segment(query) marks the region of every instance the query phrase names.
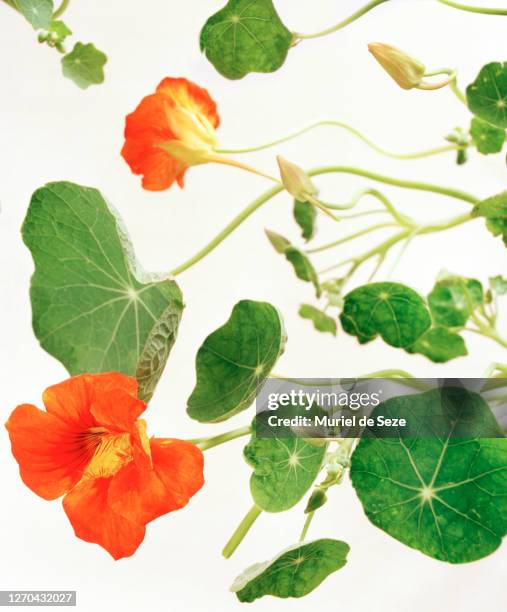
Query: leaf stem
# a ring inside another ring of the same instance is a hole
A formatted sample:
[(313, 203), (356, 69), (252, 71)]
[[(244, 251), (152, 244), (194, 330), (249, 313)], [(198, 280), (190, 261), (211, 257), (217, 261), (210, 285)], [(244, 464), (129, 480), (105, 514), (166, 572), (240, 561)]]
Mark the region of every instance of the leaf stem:
[(67, 9), (70, 3), (70, 0), (63, 0), (58, 8), (53, 14), (52, 19), (56, 19), (63, 15), (63, 14)]
[(314, 511), (307, 514), (306, 518), (299, 540), (301, 542), (305, 540), (308, 531), (315, 514), (315, 512)]
[(503, 16), (507, 15), (507, 9), (503, 9), (480, 7), (466, 5), (449, 0), (436, 0), (439, 2), (447, 6), (460, 10), (476, 13), (490, 15), (498, 15)]
[(250, 435), (252, 432), (252, 428), (250, 424), (218, 435), (205, 438), (192, 439), (191, 442), (199, 447), (203, 451), (236, 439), (243, 436)]
[(365, 228), (347, 236), (341, 238), (335, 241), (325, 244), (321, 246), (306, 250), (305, 253), (310, 254), (318, 253), (335, 247), (383, 228), (390, 227), (397, 227), (396, 223), (390, 222), (384, 222)]
[(254, 523), (263, 511), (255, 503), (243, 519), (223, 549), (222, 554), (226, 559), (230, 558), (242, 541)]
[(215, 153), (226, 154), (238, 154), (249, 153), (263, 150), (287, 142), (316, 128), (326, 126), (338, 127), (347, 131), (355, 136), (372, 149), (385, 156), (395, 159), (402, 159), (406, 160), (422, 158), (459, 149), (458, 145), (447, 145), (431, 149), (408, 153), (401, 154), (392, 152), (377, 145), (355, 128), (344, 122), (333, 120), (321, 120), (299, 129), (286, 135), (265, 143), (246, 148), (234, 149), (229, 149), (225, 148), (215, 149)]
[(300, 40), (307, 39), (312, 39), (322, 37), (333, 33), (343, 28), (352, 23), (374, 8), (389, 0), (372, 0), (367, 4), (344, 20), (335, 25), (318, 32), (311, 34), (293, 33), (295, 43)]

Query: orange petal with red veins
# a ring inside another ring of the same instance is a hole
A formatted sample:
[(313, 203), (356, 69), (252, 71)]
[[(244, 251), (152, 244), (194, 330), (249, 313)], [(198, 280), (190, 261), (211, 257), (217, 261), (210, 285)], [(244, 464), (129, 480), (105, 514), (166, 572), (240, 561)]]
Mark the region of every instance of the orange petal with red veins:
[(111, 554), (115, 560), (132, 555), (137, 549), (145, 537), (145, 526), (129, 520), (112, 509), (108, 500), (111, 478), (98, 478), (85, 481), (75, 487), (63, 500), (63, 507), (74, 529), (76, 536), (88, 542), (99, 544)]
[(145, 524), (162, 515), (181, 508), (187, 504), (190, 499), (204, 484), (203, 471), (203, 455), (199, 448), (188, 442), (178, 440), (150, 439), (153, 469), (144, 469), (138, 464), (131, 462), (113, 477), (110, 488), (109, 499), (112, 508), (130, 521)]
[(80, 479), (87, 464), (91, 458), (92, 451), (80, 442), (79, 430), (55, 416), (40, 410), (34, 406), (25, 404), (19, 406), (14, 410), (6, 424), (12, 447), (12, 452), (19, 465), (22, 481), (34, 492), (45, 499), (55, 499), (67, 493)]
[(220, 121), (217, 111), (217, 107), (207, 90), (184, 78), (175, 78), (167, 77), (161, 81), (157, 88), (157, 92), (162, 94), (173, 102), (175, 106), (180, 106), (187, 109), (193, 114), (199, 113), (205, 115), (215, 129), (219, 127)]

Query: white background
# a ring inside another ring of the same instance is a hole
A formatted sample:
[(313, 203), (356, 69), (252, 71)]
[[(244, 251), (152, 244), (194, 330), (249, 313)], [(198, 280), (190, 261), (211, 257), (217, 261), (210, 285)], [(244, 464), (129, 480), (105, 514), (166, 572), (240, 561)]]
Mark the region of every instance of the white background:
[[(484, 62), (507, 59), (506, 19), (461, 13), (428, 0), (392, 0), (342, 32), (297, 46), (277, 75), (254, 75), (234, 83), (221, 78), (198, 51), (199, 27), (222, 3), (212, 0), (185, 3), (172, 0), (73, 0), (65, 18), (80, 40), (92, 42), (109, 53), (106, 84), (83, 92), (60, 76), (57, 53), (38, 46), (28, 24), (6, 6), (0, 6), (0, 201), (2, 372), (1, 420), (22, 401), (39, 404), (43, 388), (67, 377), (63, 367), (40, 348), (31, 331), (28, 291), (33, 262), (18, 233), (33, 191), (48, 181), (65, 179), (100, 188), (121, 212), (143, 266), (150, 270), (168, 270), (188, 258), (266, 187), (266, 180), (226, 167), (198, 167), (187, 172), (187, 186), (157, 194), (145, 192), (120, 156), (124, 118), (166, 76), (184, 76), (209, 89), (223, 118), (219, 136), (223, 146), (248, 146), (325, 117), (349, 121), (381, 145), (402, 152), (441, 145), (441, 137), (456, 125), (467, 126), (470, 114), (449, 91), (403, 92), (383, 74), (365, 49), (370, 40), (394, 43), (422, 59), (428, 67), (459, 66), (461, 86), (471, 82)], [(249, 564), (267, 559), (297, 539), (304, 520), (302, 504), (284, 515), (263, 515), (233, 558), (225, 562), (219, 551), (251, 504), (248, 488), (249, 470), (241, 457), (242, 440), (206, 452), (206, 486), (185, 509), (149, 524), (146, 539), (134, 557), (116, 563), (100, 548), (76, 539), (59, 503), (40, 500), (22, 484), (4, 432), (0, 437), (2, 496), (0, 506), (0, 589), (77, 589), (80, 610), (233, 611), (242, 607), (227, 589), (235, 576)], [(377, 342), (360, 348), (351, 337), (319, 335), (297, 316), (299, 303), (312, 300), (312, 288), (296, 280), (287, 262), (269, 247), (262, 230), (268, 226), (298, 240), (288, 197), (280, 197), (265, 206), (201, 264), (179, 277), (187, 304), (177, 343), (147, 414), (151, 434), (183, 438), (220, 432), (230, 425), (200, 426), (187, 419), (184, 406), (194, 383), (194, 355), (206, 335), (227, 319), (233, 304), (241, 298), (269, 300), (283, 311), (290, 340), (276, 371), (291, 376), (351, 376), (386, 367), (401, 367), (421, 376), (479, 376), (491, 361), (506, 361), (500, 347), (478, 337), (467, 337), (471, 356), (440, 367)], [(352, 546), (348, 565), (303, 600), (260, 599), (254, 608), (263, 611), (299, 611), (324, 607), (331, 610), (398, 612), (505, 610), (506, 548), (473, 565), (453, 566), (435, 561), (399, 543), (368, 523), (348, 482), (337, 488), (312, 525), (311, 536), (342, 538)], [(306, 167), (330, 163), (354, 165), (398, 176), (452, 185), (485, 197), (505, 189), (506, 170), (503, 155), (485, 158), (473, 153), (466, 167), (456, 167), (452, 154), (417, 162), (398, 162), (382, 158), (344, 132), (323, 128), (294, 142), (247, 159), (268, 172), (276, 172), (274, 153), (280, 153)], [(426, 294), (441, 267), (482, 279), (505, 271), (504, 247), (492, 238), (480, 220), (444, 235), (416, 239), (392, 278), (410, 283)], [(310, 32), (332, 24), (362, 5), (355, 0), (276, 1), (283, 19), (294, 30)], [(419, 219), (436, 219), (466, 211), (464, 203), (426, 194), (385, 188), (396, 204)], [(329, 201), (345, 201), (356, 189), (373, 183), (339, 175), (318, 182)], [(320, 240), (340, 236), (347, 229), (320, 218)], [(321, 264), (342, 259), (361, 247), (350, 243)], [(231, 428), (246, 423), (252, 415), (242, 414), (230, 422)]]

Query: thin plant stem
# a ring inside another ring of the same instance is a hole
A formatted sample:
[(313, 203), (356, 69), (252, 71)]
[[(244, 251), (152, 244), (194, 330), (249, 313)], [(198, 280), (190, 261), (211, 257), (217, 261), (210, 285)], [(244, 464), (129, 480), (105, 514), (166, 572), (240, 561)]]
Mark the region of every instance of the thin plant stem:
[(307, 535), (309, 528), (314, 516), (315, 512), (310, 512), (309, 514), (308, 512), (301, 534), (299, 540), (300, 542), (304, 541)]
[(57, 10), (53, 13), (53, 19), (56, 19), (63, 15), (63, 14), (67, 9), (70, 3), (70, 0), (62, 0), (61, 4), (60, 5)]
[(383, 228), (390, 227), (397, 227), (396, 223), (390, 222), (384, 222), (365, 228), (354, 233), (334, 241), (315, 248), (309, 249), (305, 251), (308, 254), (312, 254), (322, 252), (340, 245)]
[(322, 37), (333, 33), (343, 28), (352, 23), (374, 8), (389, 0), (372, 0), (367, 4), (344, 20), (335, 25), (318, 32), (311, 34), (294, 33), (294, 42), (305, 39), (312, 39)]
[(252, 432), (252, 427), (249, 425), (237, 429), (214, 436), (206, 438), (200, 438), (191, 440), (189, 441), (198, 446), (203, 451), (236, 439), (243, 436), (250, 435)]
[(453, 8), (464, 11), (482, 14), (489, 15), (507, 16), (507, 9), (488, 8), (484, 7), (479, 7), (458, 3), (451, 0), (436, 0), (440, 3)]
[(328, 126), (340, 128), (345, 130), (352, 134), (372, 149), (385, 156), (395, 159), (406, 160), (423, 158), (455, 150), (459, 148), (457, 145), (448, 145), (415, 152), (401, 154), (389, 151), (379, 146), (372, 141), (355, 128), (344, 122), (333, 120), (321, 120), (271, 141), (250, 147), (237, 149), (227, 148), (214, 149), (216, 153), (225, 154), (238, 154), (249, 153), (264, 150), (289, 141), (313, 130), (319, 127)]
[(239, 545), (262, 512), (263, 511), (255, 503), (243, 519), (234, 533), (223, 549), (222, 554), (226, 559), (230, 558)]

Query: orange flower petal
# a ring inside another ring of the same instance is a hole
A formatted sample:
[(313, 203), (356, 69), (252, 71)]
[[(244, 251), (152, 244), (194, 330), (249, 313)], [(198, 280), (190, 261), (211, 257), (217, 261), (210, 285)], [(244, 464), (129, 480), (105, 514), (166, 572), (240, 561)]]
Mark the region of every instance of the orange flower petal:
[(156, 92), (162, 94), (173, 102), (175, 106), (179, 106), (185, 108), (193, 114), (200, 114), (205, 115), (215, 129), (219, 127), (220, 121), (217, 111), (217, 107), (207, 90), (184, 78), (175, 78), (167, 77), (161, 81), (157, 88)]
[(131, 431), (136, 421), (146, 408), (146, 404), (122, 390), (115, 389), (96, 396), (93, 401), (90, 411), (98, 424), (107, 427), (110, 431), (127, 432)]
[(74, 529), (76, 536), (88, 542), (99, 544), (109, 552), (115, 560), (132, 555), (143, 541), (145, 533), (145, 526), (138, 523), (132, 522), (112, 509), (108, 500), (109, 490), (112, 478), (98, 478), (85, 481), (75, 487), (63, 500), (63, 507)]
[(10, 437), (13, 455), (18, 462), (22, 481), (35, 493), (48, 500), (60, 497), (72, 488), (80, 479), (87, 464), (91, 457), (91, 451), (85, 446), (79, 444), (79, 432), (71, 425), (52, 415), (38, 409), (34, 406), (25, 404), (19, 406), (14, 410), (6, 424)]
[(109, 499), (112, 508), (130, 521), (145, 524), (164, 514), (181, 508), (187, 504), (190, 499), (204, 484), (203, 471), (203, 455), (199, 448), (188, 442), (176, 440), (151, 439), (150, 443), (153, 469), (142, 468), (139, 463), (131, 462), (112, 478)]

